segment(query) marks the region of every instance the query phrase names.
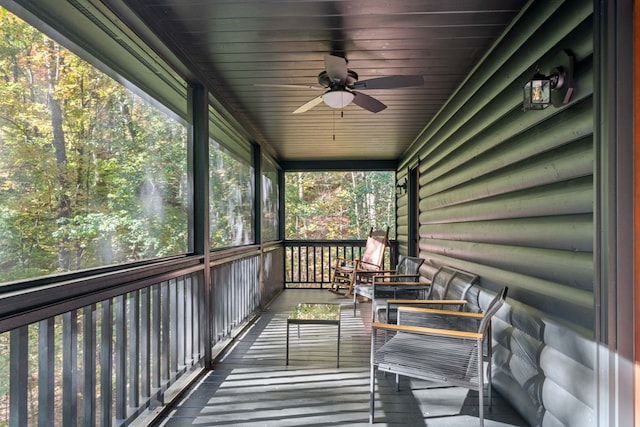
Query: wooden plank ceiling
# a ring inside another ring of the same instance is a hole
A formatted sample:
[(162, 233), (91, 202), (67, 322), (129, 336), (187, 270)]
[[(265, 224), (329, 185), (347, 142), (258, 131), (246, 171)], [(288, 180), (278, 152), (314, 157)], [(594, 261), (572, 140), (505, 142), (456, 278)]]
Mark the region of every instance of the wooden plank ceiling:
[[(367, 160), (397, 160), (447, 100), (474, 66), (524, 6), (526, 0), (404, 0), (400, 1), (356, 0), (126, 0), (127, 4), (176, 51), (206, 79), (209, 90), (251, 133), (253, 137), (280, 160), (288, 161)], [(333, 109), (322, 103), (302, 114), (291, 114), (300, 106), (324, 92), (306, 86), (318, 86), (318, 74), (325, 69), (324, 58), (327, 53), (342, 56), (348, 60), (348, 68), (358, 73), (359, 81), (394, 75), (420, 75), (425, 79), (422, 86), (394, 89), (369, 89), (365, 92), (388, 106), (377, 114), (367, 111), (352, 103), (342, 109)], [(294, 88), (267, 85), (301, 85)]]

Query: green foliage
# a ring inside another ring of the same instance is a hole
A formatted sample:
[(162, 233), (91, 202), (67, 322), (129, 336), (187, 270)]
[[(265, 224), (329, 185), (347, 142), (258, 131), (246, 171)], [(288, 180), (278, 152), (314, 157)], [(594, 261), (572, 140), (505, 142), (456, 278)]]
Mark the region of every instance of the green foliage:
[[(49, 274), (188, 252), (189, 199), (187, 181), (186, 126), (134, 93), (4, 9), (0, 8), (0, 143), (0, 283)], [(394, 232), (395, 203), (392, 173), (350, 172), (346, 173), (286, 174), (286, 237), (306, 239), (340, 239), (363, 238), (371, 227), (390, 227)], [(211, 141), (210, 174), (210, 239), (212, 248), (254, 243), (254, 169)], [(268, 241), (278, 239), (279, 203), (278, 172), (272, 165), (265, 163), (262, 169), (262, 239)]]
[(279, 201), (278, 174), (277, 169), (267, 162), (263, 162), (262, 189), (262, 237), (263, 241), (273, 241), (278, 239), (279, 213)]
[(285, 234), (287, 239), (364, 239), (372, 226), (378, 230), (389, 226), (391, 236), (395, 231), (395, 193), (393, 172), (312, 172), (285, 173)]
[(248, 244), (254, 243), (253, 217), (254, 199), (253, 176), (255, 171), (251, 166), (234, 157), (216, 142), (210, 139), (210, 157), (209, 161), (210, 173), (209, 189), (210, 207), (210, 239), (211, 249)]
[(4, 9), (0, 10), (0, 119), (0, 283), (47, 274), (186, 252), (188, 217), (186, 146), (186, 126), (149, 103)]

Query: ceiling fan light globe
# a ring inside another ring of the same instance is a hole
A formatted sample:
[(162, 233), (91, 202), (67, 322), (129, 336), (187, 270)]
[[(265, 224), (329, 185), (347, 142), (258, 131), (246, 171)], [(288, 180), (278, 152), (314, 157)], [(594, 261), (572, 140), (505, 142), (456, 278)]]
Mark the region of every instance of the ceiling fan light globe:
[(322, 95), (323, 100), (329, 107), (338, 109), (343, 108), (350, 104), (354, 98), (354, 94), (348, 91), (341, 90), (335, 91), (329, 91)]

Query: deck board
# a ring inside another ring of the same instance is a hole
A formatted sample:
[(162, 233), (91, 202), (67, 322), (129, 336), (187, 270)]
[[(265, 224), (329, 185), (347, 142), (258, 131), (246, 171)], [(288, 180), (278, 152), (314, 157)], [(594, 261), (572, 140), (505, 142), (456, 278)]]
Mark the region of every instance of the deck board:
[[(169, 427), (190, 426), (342, 426), (368, 426), (370, 335), (370, 303), (360, 303), (355, 318), (350, 300), (323, 290), (286, 290), (265, 311), (262, 315), (215, 364), (215, 368), (198, 381), (182, 400), (173, 405), (156, 425)], [(477, 393), (463, 388), (442, 386), (438, 384), (403, 378), (400, 391), (396, 392), (394, 377), (378, 374), (376, 390), (376, 425), (439, 426), (478, 426)], [(289, 366), (285, 366), (286, 321), (288, 314), (298, 302), (338, 302), (342, 304), (340, 355), (340, 368), (335, 368), (337, 327), (330, 325), (301, 325), (301, 335), (298, 339), (295, 325), (291, 325)], [(495, 391), (492, 410), (485, 407), (485, 427), (528, 426)]]

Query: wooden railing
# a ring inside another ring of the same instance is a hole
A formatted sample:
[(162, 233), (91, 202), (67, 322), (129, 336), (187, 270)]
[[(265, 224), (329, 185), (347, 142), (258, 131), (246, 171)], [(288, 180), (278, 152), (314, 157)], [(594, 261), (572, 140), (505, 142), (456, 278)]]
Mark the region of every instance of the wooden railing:
[[(285, 254), (285, 282), (287, 288), (328, 288), (331, 282), (332, 276), (331, 270), (335, 263), (337, 258), (358, 259), (363, 255), (366, 240), (286, 240), (284, 244)], [(383, 268), (393, 268), (397, 255), (397, 246), (395, 241), (391, 241), (385, 253)]]
[[(126, 425), (157, 412), (208, 366), (217, 352), (222, 350), (260, 310), (273, 295), (284, 287), (328, 287), (331, 268), (337, 257), (358, 258), (362, 253), (365, 241), (288, 241), (232, 249), (212, 253), (207, 265), (204, 256), (185, 256), (85, 271), (0, 286), (0, 376), (0, 425)], [(385, 269), (395, 258), (395, 245), (390, 245), (385, 258)]]
[(125, 425), (148, 415), (175, 395), (204, 369), (221, 344), (238, 332), (283, 283), (282, 246), (278, 243), (270, 246), (258, 246), (218, 252), (211, 255), (209, 284), (205, 282), (205, 267), (202, 256), (181, 257), (118, 268), (113, 267), (0, 287), (0, 373), (4, 373), (0, 386), (0, 425)]

